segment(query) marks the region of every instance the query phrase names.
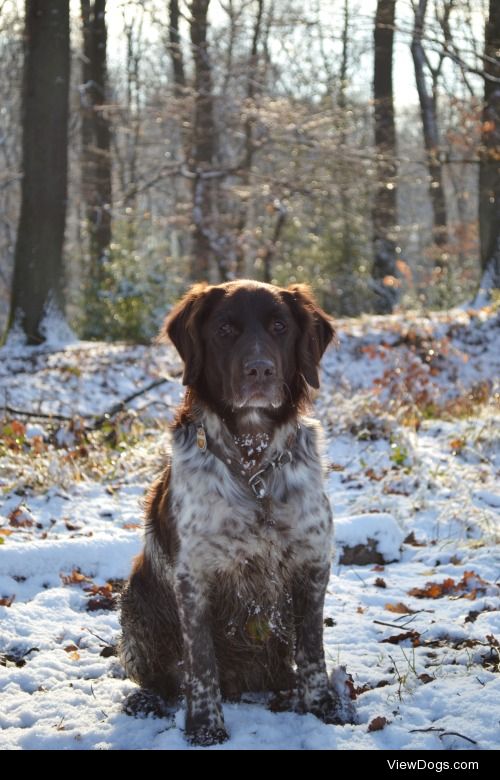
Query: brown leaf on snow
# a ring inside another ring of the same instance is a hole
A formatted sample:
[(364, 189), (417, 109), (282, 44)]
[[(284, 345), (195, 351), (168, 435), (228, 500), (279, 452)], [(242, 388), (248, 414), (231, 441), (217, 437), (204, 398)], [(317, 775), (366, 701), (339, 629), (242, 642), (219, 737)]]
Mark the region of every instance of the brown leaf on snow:
[(4, 606), (9, 607), (11, 606), (15, 599), (15, 595), (12, 595), (12, 596), (0, 598), (0, 606)]
[(424, 588), (418, 588), (418, 587), (411, 589), (408, 593), (412, 596), (418, 598), (430, 598), (435, 599), (453, 593), (455, 586), (456, 588), (455, 582), (452, 578), (448, 578), (441, 583), (427, 582)]
[(409, 591), (409, 595), (419, 598), (430, 598), (434, 599), (446, 596), (453, 596), (473, 600), (479, 595), (484, 595), (489, 585), (490, 584), (473, 571), (465, 571), (460, 582), (455, 582), (454, 578), (447, 578), (441, 583), (427, 582), (424, 588), (414, 588)]
[(404, 603), (400, 602), (395, 604), (391, 603), (385, 604), (385, 609), (391, 612), (399, 614), (414, 614), (415, 611), (408, 607)]
[(378, 716), (373, 719), (368, 726), (368, 732), (372, 732), (382, 730), (390, 722), (383, 716)]
[(8, 516), (9, 522), (12, 527), (19, 528), (27, 528), (33, 526), (34, 522), (34, 518), (26, 507), (20, 504), (18, 507), (10, 512)]
[(409, 534), (408, 534), (403, 543), (406, 544), (413, 546), (425, 546), (425, 542), (420, 542), (416, 540), (414, 532), (413, 531)]
[(410, 639), (414, 648), (420, 644), (420, 633), (417, 631), (412, 630), (412, 631), (405, 632), (400, 634), (389, 637), (380, 641), (381, 643), (385, 643), (398, 644), (403, 641)]
[(106, 582), (104, 585), (100, 586), (94, 583), (90, 586), (85, 587), (84, 590), (94, 595), (99, 595), (107, 597), (111, 597), (113, 589), (111, 582)]
[(100, 656), (106, 658), (110, 657), (114, 657), (118, 655), (118, 650), (116, 645), (114, 645), (104, 646), (100, 653)]
[(69, 644), (63, 648), (64, 651), (68, 653), (73, 653), (78, 651), (78, 647), (77, 646), (73, 644)]
[(117, 605), (117, 599), (114, 597), (101, 596), (99, 595), (90, 599), (89, 599), (86, 605), (86, 611), (92, 612), (93, 611), (106, 610), (110, 611), (116, 609)]
[(422, 683), (427, 684), (435, 680), (435, 677), (432, 676), (426, 673), (423, 673), (418, 676), (418, 678)]
[(375, 579), (374, 584), (377, 587), (381, 588), (385, 588), (387, 587), (386, 583), (384, 579), (380, 577), (379, 577)]
[(369, 468), (365, 470), (365, 475), (370, 479), (373, 481), (381, 481), (384, 477), (387, 472), (383, 471), (378, 474), (371, 468)]
[(62, 581), (64, 585), (80, 584), (83, 582), (92, 582), (91, 578), (81, 573), (78, 569), (74, 569), (69, 575), (60, 575)]
[(82, 526), (78, 526), (72, 523), (67, 519), (64, 520), (64, 521), (66, 529), (69, 531), (76, 531), (81, 530)]

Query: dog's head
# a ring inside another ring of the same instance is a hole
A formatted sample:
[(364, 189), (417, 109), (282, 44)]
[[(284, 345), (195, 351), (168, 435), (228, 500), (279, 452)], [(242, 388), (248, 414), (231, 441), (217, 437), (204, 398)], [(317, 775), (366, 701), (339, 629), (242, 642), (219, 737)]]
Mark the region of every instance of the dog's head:
[(185, 363), (183, 383), (196, 391), (197, 395), (214, 407), (235, 412), (257, 408), (271, 412), (298, 406), (307, 397), (308, 387), (319, 388), (318, 367), (322, 354), (333, 337), (334, 330), (330, 320), (314, 301), (308, 286), (297, 284), (285, 289), (252, 281), (238, 281), (214, 286), (194, 285), (168, 317), (161, 335), (170, 337)]

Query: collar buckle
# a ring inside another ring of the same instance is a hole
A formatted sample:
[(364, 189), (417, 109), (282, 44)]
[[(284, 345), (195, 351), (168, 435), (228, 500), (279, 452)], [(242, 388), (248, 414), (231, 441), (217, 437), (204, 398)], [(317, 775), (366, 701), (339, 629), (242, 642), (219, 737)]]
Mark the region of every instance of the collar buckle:
[(267, 486), (263, 476), (268, 469), (262, 469), (249, 478), (248, 484), (252, 491), (254, 495), (257, 499), (262, 499), (266, 497), (267, 491)]

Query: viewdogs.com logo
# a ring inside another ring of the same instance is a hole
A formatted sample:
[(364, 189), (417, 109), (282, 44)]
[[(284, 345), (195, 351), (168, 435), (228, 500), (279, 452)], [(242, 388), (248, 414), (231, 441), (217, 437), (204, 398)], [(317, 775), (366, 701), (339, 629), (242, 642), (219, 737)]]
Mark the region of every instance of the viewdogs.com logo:
[(423, 769), (433, 771), (440, 772), (452, 769), (457, 770), (478, 770), (479, 766), (478, 762), (457, 761), (452, 763), (444, 761), (433, 762), (422, 759), (412, 761), (386, 760), (390, 770), (419, 770)]

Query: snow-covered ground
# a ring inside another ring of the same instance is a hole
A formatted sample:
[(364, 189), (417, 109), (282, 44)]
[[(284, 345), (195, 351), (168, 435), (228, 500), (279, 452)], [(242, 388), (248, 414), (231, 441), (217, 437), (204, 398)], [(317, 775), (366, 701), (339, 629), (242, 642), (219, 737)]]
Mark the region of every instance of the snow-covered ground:
[[(260, 698), (224, 705), (231, 740), (215, 749), (492, 749), (500, 747), (499, 433), (500, 321), (498, 313), (487, 309), (474, 312), (456, 311), (427, 318), (408, 315), (339, 322), (339, 347), (326, 353), (316, 413), (325, 428), (329, 494), (338, 524), (338, 546), (325, 608), (325, 645), (329, 668), (347, 666), (358, 715), (358, 725), (327, 726), (312, 716), (271, 712)], [(141, 495), (161, 463), (166, 423), (182, 393), (179, 361), (171, 348), (77, 343), (58, 348), (4, 347), (0, 356), (0, 749), (189, 749), (183, 737), (183, 710), (164, 718), (137, 718), (122, 712), (123, 699), (136, 688), (123, 674), (114, 652), (119, 630), (117, 606), (122, 583), (141, 544)], [(369, 540), (382, 563), (340, 565), (340, 557)], [(103, 422), (98, 416), (164, 375), (168, 380), (129, 402), (124, 409)]]

